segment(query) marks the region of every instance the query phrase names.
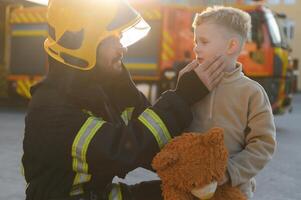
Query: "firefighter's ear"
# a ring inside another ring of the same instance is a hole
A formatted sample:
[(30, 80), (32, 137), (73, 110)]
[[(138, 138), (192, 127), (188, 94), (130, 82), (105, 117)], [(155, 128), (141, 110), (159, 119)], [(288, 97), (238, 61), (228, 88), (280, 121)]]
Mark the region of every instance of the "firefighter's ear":
[(178, 161), (179, 157), (179, 155), (177, 153), (165, 151), (166, 152), (161, 152), (157, 154), (154, 158), (152, 162), (152, 167), (156, 170), (163, 170), (173, 165)]
[(238, 54), (240, 53), (241, 45), (242, 47), (242, 42), (240, 38), (236, 37), (232, 37), (231, 39), (230, 37), (228, 44), (227, 51), (226, 51), (228, 55)]

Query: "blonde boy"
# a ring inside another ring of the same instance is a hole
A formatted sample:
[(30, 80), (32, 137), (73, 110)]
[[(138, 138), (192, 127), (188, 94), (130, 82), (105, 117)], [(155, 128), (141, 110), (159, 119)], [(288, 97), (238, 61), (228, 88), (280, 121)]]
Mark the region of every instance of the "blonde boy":
[(266, 93), (262, 87), (256, 82), (246, 77), (242, 72), (242, 64), (238, 63), (237, 59), (243, 47), (251, 28), (251, 20), (249, 14), (241, 10), (229, 7), (209, 7), (204, 11), (197, 15), (193, 24), (195, 36), (195, 46), (194, 51), (197, 59), (200, 64), (216, 55), (224, 55), (227, 66), (224, 72), (224, 76), (219, 85), (206, 97), (192, 107), (194, 119), (189, 128), (189, 131), (196, 131), (203, 132), (212, 127), (218, 126), (224, 128), (225, 132), (225, 143), (229, 151), (229, 158), (227, 170), (224, 181), (220, 184), (230, 183), (233, 186), (239, 186), (241, 190), (248, 198), (252, 197), (255, 190), (255, 176), (271, 159), (276, 146), (274, 121), (270, 104)]

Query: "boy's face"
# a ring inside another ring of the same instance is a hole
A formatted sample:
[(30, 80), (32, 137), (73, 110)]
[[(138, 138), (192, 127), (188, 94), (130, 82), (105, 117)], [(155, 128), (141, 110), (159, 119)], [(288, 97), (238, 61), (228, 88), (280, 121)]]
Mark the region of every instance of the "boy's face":
[(196, 27), (194, 31), (194, 37), (195, 45), (194, 50), (196, 57), (196, 58), (200, 64), (216, 55), (227, 55), (227, 51), (229, 39), (227, 39), (227, 33), (225, 29), (216, 24), (208, 22), (204, 22)]

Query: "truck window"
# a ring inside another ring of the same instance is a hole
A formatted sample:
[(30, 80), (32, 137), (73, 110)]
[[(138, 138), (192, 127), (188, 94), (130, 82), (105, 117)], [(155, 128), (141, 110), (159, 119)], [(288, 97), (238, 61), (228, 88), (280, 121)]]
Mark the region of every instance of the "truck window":
[(14, 32), (20, 31), (26, 33), (30, 33), (30, 30), (43, 30), (46, 32), (47, 28), (46, 24), (44, 25), (30, 25), (32, 26), (24, 25), (12, 25), (11, 49), (10, 62), (10, 73), (13, 74), (36, 75), (45, 75), (46, 54), (44, 50), (43, 45), (46, 36), (40, 35), (36, 36), (36, 35), (29, 36), (25, 34), (23, 35), (14, 35)]
[(256, 44), (257, 48), (257, 49), (261, 49), (261, 47), (264, 41), (264, 35), (262, 27), (263, 23), (263, 16), (261, 12), (258, 12), (254, 11), (256, 12), (251, 12), (249, 13), (251, 17), (252, 27), (251, 31), (250, 40)]
[(252, 27), (249, 40), (250, 42), (255, 44), (256, 45), (256, 49), (253, 49), (250, 53), (250, 57), (254, 63), (255, 62), (256, 64), (263, 65), (265, 62), (265, 57), (264, 52), (262, 48), (264, 41), (265, 38), (264, 35), (263, 25), (264, 21), (264, 17), (262, 13), (263, 12), (254, 11), (249, 13), (251, 17)]
[(158, 76), (158, 68), (160, 52), (161, 30), (161, 21), (159, 20), (147, 21), (151, 27), (149, 34), (144, 38), (133, 45), (128, 47), (128, 51), (125, 55), (124, 59), (125, 65), (129, 68), (131, 75), (136, 76)]
[(5, 40), (4, 42), (5, 38), (4, 36), (5, 32), (5, 7), (0, 5), (0, 65), (4, 64), (4, 48)]
[(281, 47), (286, 49), (291, 47), (288, 46), (290, 46), (289, 43), (290, 37), (289, 33), (291, 33), (291, 30), (287, 30), (290, 28), (288, 25), (289, 22), (287, 18), (281, 17), (277, 17), (279, 16), (275, 15), (275, 18), (279, 28), (281, 37)]
[(273, 45), (278, 47), (281, 46), (281, 34), (279, 28), (279, 27), (273, 14), (270, 10), (266, 10), (266, 12), (265, 17), (267, 22), (268, 28), (272, 42)]

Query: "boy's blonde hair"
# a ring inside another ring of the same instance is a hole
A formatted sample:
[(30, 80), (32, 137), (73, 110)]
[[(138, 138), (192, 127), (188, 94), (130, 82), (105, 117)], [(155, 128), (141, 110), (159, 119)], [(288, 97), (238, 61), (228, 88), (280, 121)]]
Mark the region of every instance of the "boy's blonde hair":
[(231, 7), (215, 6), (211, 7), (207, 7), (203, 12), (196, 14), (196, 16), (193, 23), (193, 27), (195, 28), (199, 25), (206, 22), (211, 22), (222, 26), (223, 27), (240, 35), (244, 42), (248, 37), (249, 33), (251, 29), (251, 18), (249, 14), (239, 9)]

